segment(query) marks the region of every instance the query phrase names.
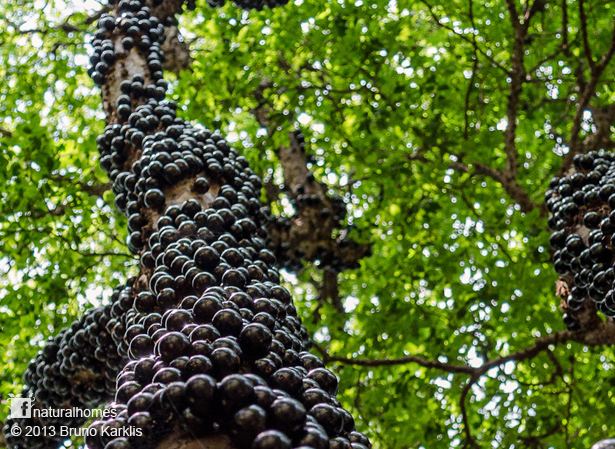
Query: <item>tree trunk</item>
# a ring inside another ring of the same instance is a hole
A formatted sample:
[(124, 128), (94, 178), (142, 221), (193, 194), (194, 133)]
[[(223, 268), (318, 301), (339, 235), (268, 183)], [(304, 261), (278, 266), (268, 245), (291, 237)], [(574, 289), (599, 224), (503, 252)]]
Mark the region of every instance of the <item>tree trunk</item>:
[[(261, 184), (244, 159), (219, 135), (176, 118), (175, 105), (164, 101), (166, 86), (162, 78), (164, 25), (174, 26), (173, 16), (181, 7), (181, 0), (154, 1), (147, 5), (140, 0), (123, 0), (113, 5), (111, 14), (102, 16), (95, 36), (91, 75), (101, 87), (108, 125), (99, 140), (101, 163), (111, 177), (117, 205), (128, 217), (129, 249), (140, 256), (140, 272), (116, 293), (111, 304), (91, 312), (47, 345), (28, 370), (24, 395), (35, 398), (35, 407), (90, 407), (114, 399), (106, 409), (116, 417), (92, 422), (86, 442), (90, 449), (117, 449), (133, 447), (182, 448), (288, 448), (302, 446), (317, 449), (362, 449), (370, 445), (365, 435), (355, 431), (353, 418), (336, 400), (337, 380), (318, 357), (306, 351), (308, 340), (288, 291), (280, 286), (275, 257), (266, 244), (268, 217), (258, 200)], [(4, 430), (11, 448), (56, 448), (62, 437), (31, 438), (11, 436), (9, 429), (22, 421), (8, 420)], [(46, 421), (40, 425), (81, 425), (79, 419), (72, 422)], [(264, 6), (253, 1), (236, 1), (241, 6)]]

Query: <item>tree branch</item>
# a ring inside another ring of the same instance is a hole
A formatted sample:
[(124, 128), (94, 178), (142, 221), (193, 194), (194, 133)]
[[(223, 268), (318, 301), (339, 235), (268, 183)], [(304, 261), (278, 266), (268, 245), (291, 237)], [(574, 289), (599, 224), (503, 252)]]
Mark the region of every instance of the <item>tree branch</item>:
[(69, 15), (64, 21), (56, 25), (49, 26), (45, 28), (34, 28), (22, 30), (20, 29), (18, 24), (11, 23), (11, 24), (19, 34), (40, 34), (45, 35), (53, 31), (61, 31), (65, 33), (78, 32), (86, 32), (87, 30), (80, 27), (92, 24), (99, 20), (102, 15), (110, 10), (110, 7), (106, 6), (87, 17), (81, 22), (77, 24), (71, 23), (74, 14)]
[[(466, 35), (457, 31), (452, 27), (442, 22), (434, 11), (433, 6), (429, 4), (426, 0), (420, 0), (427, 8), (429, 13), (436, 24), (438, 26), (449, 31), (454, 34), (454, 35), (471, 44), (473, 44), (472, 39)], [(504, 73), (509, 74), (509, 70), (497, 61), (483, 49), (476, 45), (476, 50), (488, 60), (491, 64), (504, 72)]]
[(568, 56), (570, 53), (569, 43), (568, 22), (568, 11), (567, 0), (561, 0), (562, 16), (562, 49), (564, 53)]
[[(534, 0), (531, 5), (525, 11), (524, 18), (524, 22), (523, 22), (526, 27), (529, 27), (529, 23), (535, 14), (541, 11), (544, 11), (546, 4), (547, 0)], [(528, 1), (529, 6), (529, 0)]]
[(466, 439), (463, 447), (479, 448), (475, 438), (473, 437), (466, 405), (467, 397), (470, 392), (472, 387), (481, 376), (473, 375), (467, 381), (462, 390), (460, 395), (459, 404), (463, 424), (463, 428)]
[(324, 361), (335, 362), (347, 365), (355, 366), (372, 367), (393, 366), (409, 364), (417, 364), (423, 367), (431, 369), (436, 369), (452, 373), (460, 373), (473, 375), (476, 371), (475, 368), (465, 365), (460, 365), (437, 361), (438, 360), (430, 360), (421, 356), (412, 355), (404, 357), (392, 359), (371, 359), (349, 358), (331, 355), (322, 347), (314, 343), (314, 347), (319, 351), (322, 356)]
[(279, 148), (278, 154), (284, 175), (285, 191), (296, 206), (296, 214), (288, 220), (274, 220), (269, 224), (268, 229), (275, 252), (281, 256), (280, 262), (292, 267), (300, 267), (303, 260), (316, 262), (318, 266), (331, 268), (337, 271), (358, 266), (359, 260), (370, 253), (370, 245), (354, 242), (341, 226), (346, 212), (343, 200), (329, 195), (325, 185), (317, 181), (309, 170), (302, 136), (298, 133), (290, 133), (290, 146)]
[(578, 103), (573, 121), (569, 143), (569, 151), (564, 160), (560, 169), (559, 176), (565, 174), (570, 168), (575, 155), (585, 150), (584, 145), (580, 138), (580, 133), (582, 126), (583, 116), (589, 105), (591, 100), (595, 94), (600, 78), (604, 71), (611, 61), (615, 52), (615, 24), (612, 33), (610, 48), (607, 51), (593, 67), (589, 81), (585, 84), (581, 72), (578, 77), (580, 81), (581, 95)]
[(336, 362), (344, 365), (366, 367), (371, 368), (396, 366), (410, 364), (416, 364), (425, 368), (438, 370), (454, 374), (460, 374), (469, 376), (461, 392), (459, 403), (466, 441), (464, 447), (478, 448), (477, 442), (471, 432), (466, 401), (472, 387), (481, 377), (491, 370), (499, 367), (509, 362), (520, 362), (531, 359), (544, 352), (556, 367), (554, 375), (561, 374), (561, 366), (552, 352), (552, 347), (558, 345), (569, 342), (576, 342), (587, 346), (608, 345), (615, 344), (615, 322), (600, 321), (592, 330), (574, 332), (566, 330), (553, 333), (534, 339), (533, 344), (517, 351), (487, 361), (476, 367), (428, 359), (419, 355), (410, 355), (393, 359), (374, 359), (350, 358), (332, 355), (324, 348), (315, 342), (313, 346), (322, 356), (325, 362)]
[[(267, 227), (271, 245), (280, 263), (290, 269), (299, 269), (304, 261), (314, 262), (326, 271), (321, 289), (334, 303), (338, 303), (336, 281), (331, 275), (347, 268), (356, 268), (360, 260), (370, 254), (371, 246), (351, 240), (343, 223), (346, 212), (345, 204), (342, 199), (329, 193), (327, 186), (316, 179), (310, 170), (305, 149), (304, 136), (299, 132), (290, 132), (289, 137), (289, 145), (278, 148), (277, 153), (284, 178), (284, 188), (267, 187), (268, 198), (270, 202), (275, 201), (279, 192), (285, 192), (295, 208), (295, 214), (289, 218), (283, 217), (272, 217)], [(264, 94), (272, 85), (270, 81), (263, 79), (254, 93), (258, 105), (252, 109), (252, 114), (258, 123), (272, 135), (278, 127), (273, 118)]]
[(470, 166), (466, 164), (460, 160), (451, 162), (450, 166), (454, 169), (464, 173), (474, 173), (486, 176), (498, 182), (513, 201), (517, 203), (521, 209), (521, 211), (526, 213), (531, 211), (538, 207), (532, 200), (527, 193), (518, 183), (516, 179), (512, 178), (501, 172), (484, 164), (472, 162)]
[(418, 355), (412, 355), (391, 359), (373, 359), (351, 358), (331, 355), (322, 346), (314, 344), (315, 348), (322, 354), (324, 360), (340, 363), (346, 365), (369, 367), (394, 366), (408, 364), (417, 364), (426, 368), (435, 369), (451, 373), (459, 373), (474, 376), (481, 376), (490, 370), (498, 367), (508, 362), (521, 362), (535, 357), (543, 352), (548, 351), (551, 346), (569, 342), (574, 342), (589, 346), (615, 345), (615, 322), (601, 321), (594, 329), (583, 331), (574, 332), (566, 330), (557, 332), (536, 338), (532, 345), (509, 354), (489, 360), (476, 367), (432, 360)]
[(511, 64), (512, 68), (510, 74), (511, 79), (506, 111), (507, 125), (505, 132), (505, 150), (507, 162), (504, 176), (509, 179), (514, 180), (517, 175), (517, 159), (516, 136), (518, 107), (523, 83), (525, 76), (524, 57), (524, 43), (532, 15), (528, 15), (525, 22), (521, 23), (519, 18), (514, 0), (506, 0), (510, 19), (514, 33), (514, 39), (511, 60)]
[[(469, 117), (470, 105), (469, 107), (471, 93), (475, 83), (478, 66), (478, 44), (475, 35), (473, 31), (472, 36), (473, 55), (472, 53), (472, 72), (466, 90), (464, 101), (464, 140), (468, 140), (469, 136)], [(468, 14), (473, 30), (476, 30), (473, 9), (473, 0), (468, 0)]]
[(592, 72), (595, 72), (596, 64), (593, 58), (592, 53), (591, 47), (589, 42), (587, 28), (587, 18), (585, 13), (584, 0), (578, 0), (578, 4), (580, 21), (580, 33), (581, 31), (584, 53)]
[(512, 25), (514, 30), (520, 29), (522, 28), (515, 3), (515, 0), (506, 0), (506, 5), (508, 10)]

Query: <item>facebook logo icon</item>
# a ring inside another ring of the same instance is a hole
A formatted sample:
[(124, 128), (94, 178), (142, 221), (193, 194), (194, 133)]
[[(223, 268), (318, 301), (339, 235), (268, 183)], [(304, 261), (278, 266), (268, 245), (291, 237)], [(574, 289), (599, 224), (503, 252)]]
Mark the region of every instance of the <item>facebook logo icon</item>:
[(31, 418), (32, 408), (32, 398), (10, 398), (10, 411), (9, 418)]

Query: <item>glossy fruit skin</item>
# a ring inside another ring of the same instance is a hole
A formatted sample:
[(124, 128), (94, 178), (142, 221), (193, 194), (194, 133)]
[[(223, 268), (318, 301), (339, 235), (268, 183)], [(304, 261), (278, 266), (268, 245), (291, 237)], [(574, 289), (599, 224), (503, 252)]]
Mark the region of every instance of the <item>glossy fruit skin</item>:
[(264, 356), (268, 353), (273, 337), (272, 333), (265, 325), (258, 323), (250, 323), (241, 330), (239, 337), (239, 342), (245, 353), (254, 358), (259, 358)]
[(292, 443), (290, 439), (283, 433), (275, 430), (269, 430), (259, 434), (254, 440), (251, 446), (252, 449), (289, 449), (292, 447)]
[(603, 151), (593, 151), (574, 156), (574, 172), (560, 178), (554, 178), (545, 196), (545, 201), (550, 213), (549, 225), (552, 231), (550, 242), (553, 253), (554, 268), (566, 284), (570, 293), (565, 299), (563, 320), (568, 329), (574, 331), (582, 330), (586, 324), (581, 322), (581, 316), (590, 316), (595, 310), (609, 317), (615, 317), (615, 309), (611, 304), (611, 293), (615, 288), (615, 276), (613, 272), (615, 249), (613, 241), (615, 226), (613, 210), (615, 206), (615, 154)]
[[(178, 425), (178, 428), (226, 433), (240, 449), (326, 448), (352, 441), (360, 446), (370, 444), (365, 437), (352, 437), (355, 425), (334, 399), (338, 381), (317, 356), (307, 352), (308, 336), (298, 317), (289, 292), (280, 285), (275, 255), (267, 245), (268, 211), (260, 203), (261, 183), (246, 161), (221, 135), (177, 118), (175, 103), (164, 100), (167, 88), (162, 71), (164, 33), (167, 22), (152, 16), (152, 8), (140, 0), (113, 1), (112, 14), (103, 13), (93, 39), (90, 75), (99, 86), (111, 81), (118, 63), (130, 52), (144, 60), (143, 73), (120, 82), (108, 125), (97, 140), (101, 164), (111, 180), (117, 207), (127, 216), (129, 250), (137, 256), (142, 272), (115, 291), (109, 304), (95, 309), (47, 344), (26, 372), (27, 393), (48, 405), (74, 401), (85, 407), (115, 400), (116, 417), (92, 424), (120, 428), (135, 426), (148, 430), (143, 437), (117, 438), (104, 436), (87, 439), (92, 449), (150, 449)], [(92, 388), (79, 390), (68, 382), (86, 367), (97, 374)], [(286, 0), (233, 0), (242, 8), (259, 8), (284, 4)], [(27, 442), (9, 438), (12, 447), (46, 448), (55, 444), (47, 439)], [(597, 246), (587, 257), (606, 257)], [(571, 242), (570, 252), (586, 249)], [(596, 217), (590, 216), (587, 221), (603, 227)], [(615, 194), (606, 188), (595, 196)], [(178, 186), (183, 186), (182, 195), (177, 195)]]

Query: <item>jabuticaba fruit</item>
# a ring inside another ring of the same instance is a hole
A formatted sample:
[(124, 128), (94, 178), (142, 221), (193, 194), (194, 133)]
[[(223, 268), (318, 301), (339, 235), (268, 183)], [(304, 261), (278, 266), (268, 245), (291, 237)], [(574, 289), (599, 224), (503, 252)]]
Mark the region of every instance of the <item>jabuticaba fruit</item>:
[[(246, 162), (220, 135), (177, 118), (175, 103), (164, 100), (167, 86), (162, 76), (164, 26), (141, 0), (123, 0), (116, 4), (116, 15), (102, 15), (94, 38), (90, 74), (96, 83), (104, 84), (118, 56), (116, 42), (125, 50), (137, 50), (147, 64), (145, 76), (136, 75), (121, 84), (113, 119), (98, 139), (102, 165), (111, 178), (118, 208), (128, 217), (128, 248), (140, 257), (141, 273), (114, 303), (106, 308), (95, 325), (87, 323), (76, 325), (72, 339), (103, 346), (95, 332), (102, 331), (112, 357), (101, 361), (113, 376), (114, 385), (107, 374), (99, 401), (114, 393), (114, 401), (107, 406), (116, 412), (115, 418), (93, 422), (91, 427), (140, 428), (144, 431), (119, 438), (95, 432), (85, 441), (89, 449), (154, 448), (166, 434), (185, 427), (196, 437), (212, 434), (226, 434), (238, 449), (289, 449), (299, 447), (317, 449), (363, 449), (371, 446), (367, 438), (355, 430), (353, 417), (336, 400), (337, 379), (317, 356), (308, 352), (307, 332), (301, 324), (289, 292), (281, 286), (274, 254), (267, 248), (265, 227), (269, 218), (259, 200), (261, 184)], [(27, 441), (13, 437), (8, 440), (10, 447), (49, 447), (49, 441)], [(235, 1), (242, 7), (272, 6), (275, 2)], [(101, 355), (97, 345), (90, 357)], [(27, 382), (40, 382), (31, 373)], [(67, 350), (69, 369), (73, 357)]]
[(580, 330), (583, 325), (579, 318), (581, 313), (589, 308), (597, 310), (609, 318), (615, 317), (615, 270), (613, 266), (615, 253), (615, 154), (602, 151), (576, 155), (574, 159), (574, 168), (572, 173), (563, 177), (553, 179), (545, 197), (547, 207), (550, 213), (549, 226), (552, 231), (550, 239), (555, 270), (566, 283), (568, 288), (568, 294), (564, 306), (565, 310), (564, 321), (569, 330)]
[[(68, 328), (49, 340), (38, 354), (30, 363), (24, 375), (25, 385), (20, 397), (32, 398), (35, 408), (62, 408), (66, 407), (93, 408), (112, 399), (115, 391), (118, 374), (128, 360), (126, 355), (118, 352), (118, 341), (124, 338), (124, 320), (128, 317), (124, 312), (132, 294), (131, 285), (135, 279), (129, 279), (126, 286), (114, 290), (109, 304), (92, 309)], [(22, 419), (7, 419), (4, 427), (8, 446), (15, 448), (29, 448), (33, 449), (57, 447), (60, 441), (60, 426), (79, 427), (85, 423), (85, 419), (75, 416), (71, 418), (58, 417)], [(10, 434), (10, 427), (16, 424), (23, 430), (27, 426), (45, 427), (47, 431), (35, 437), (17, 436)]]

